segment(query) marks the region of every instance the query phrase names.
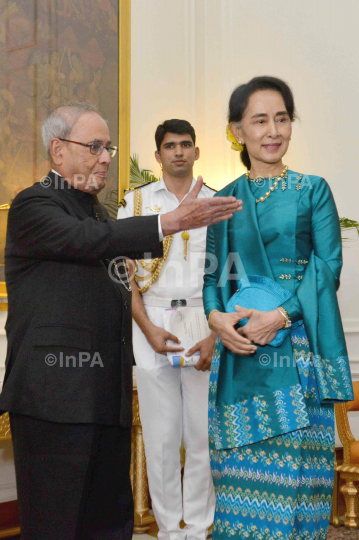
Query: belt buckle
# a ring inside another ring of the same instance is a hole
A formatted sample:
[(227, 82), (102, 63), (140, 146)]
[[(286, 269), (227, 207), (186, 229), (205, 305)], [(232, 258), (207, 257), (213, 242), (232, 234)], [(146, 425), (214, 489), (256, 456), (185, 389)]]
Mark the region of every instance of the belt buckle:
[(187, 301), (184, 299), (176, 299), (171, 301), (171, 308), (182, 307), (188, 306), (187, 305)]

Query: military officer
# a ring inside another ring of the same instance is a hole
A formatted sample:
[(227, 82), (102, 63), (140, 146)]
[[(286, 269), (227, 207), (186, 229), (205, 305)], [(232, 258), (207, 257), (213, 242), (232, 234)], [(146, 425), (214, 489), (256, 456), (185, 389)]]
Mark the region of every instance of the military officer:
[[(215, 500), (210, 470), (207, 428), (209, 374), (216, 333), (210, 333), (194, 346), (188, 354), (200, 353), (196, 367), (174, 368), (166, 357), (168, 352), (182, 350), (178, 337), (164, 329), (164, 315), (170, 307), (195, 308), (203, 318), (202, 293), (206, 238), (206, 226), (195, 231), (182, 231), (164, 239), (164, 258), (153, 261), (144, 259), (137, 261), (136, 284), (132, 282), (133, 341), (141, 419), (145, 446), (150, 493), (154, 512), (159, 529), (158, 540), (205, 540), (208, 527), (212, 524)], [(175, 209), (192, 189), (197, 181), (193, 177), (193, 164), (199, 157), (199, 149), (195, 145), (195, 131), (189, 122), (175, 119), (166, 121), (157, 128), (155, 136), (157, 149), (155, 156), (163, 171), (163, 176), (160, 181), (147, 184), (126, 194), (118, 213), (118, 219), (137, 215), (159, 215)], [(182, 439), (186, 452), (182, 492), (181, 479), (180, 447)], [(208, 198), (214, 196), (214, 190), (204, 185), (197, 197)], [(182, 518), (186, 524), (185, 530), (180, 528)], [(176, 346), (167, 344), (170, 339)]]

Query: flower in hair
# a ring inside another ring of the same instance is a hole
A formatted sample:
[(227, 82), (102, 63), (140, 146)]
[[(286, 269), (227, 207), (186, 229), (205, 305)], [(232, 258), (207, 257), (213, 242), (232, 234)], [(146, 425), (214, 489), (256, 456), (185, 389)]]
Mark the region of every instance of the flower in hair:
[(230, 129), (229, 125), (227, 125), (226, 131), (227, 139), (230, 143), (231, 141), (231, 148), (236, 151), (242, 152), (243, 150), (243, 148), (242, 144), (239, 143), (234, 135)]

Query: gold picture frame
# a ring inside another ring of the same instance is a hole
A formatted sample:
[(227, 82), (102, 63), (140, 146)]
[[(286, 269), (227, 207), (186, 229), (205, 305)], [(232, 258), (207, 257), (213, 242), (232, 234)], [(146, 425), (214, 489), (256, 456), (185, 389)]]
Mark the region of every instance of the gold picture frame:
[(119, 109), (118, 116), (119, 114), (118, 145), (119, 149), (118, 156), (118, 203), (123, 197), (124, 190), (129, 188), (130, 184), (130, 137), (131, 103), (130, 97), (131, 87), (131, 0), (119, 0)]
[[(109, 23), (112, 36), (116, 36), (116, 27), (118, 29), (118, 138), (117, 145), (119, 149), (118, 154), (118, 164), (117, 179), (115, 175), (116, 167), (113, 169), (112, 184), (118, 191), (118, 201), (123, 197), (123, 193), (129, 186), (130, 126), (130, 113), (131, 65), (131, 0), (109, 0), (106, 10), (101, 9), (101, 4), (91, 20), (93, 25), (97, 25), (94, 29), (99, 30), (99, 24)], [(4, 48), (4, 53), (12, 54), (15, 75), (11, 81), (4, 76), (0, 82), (0, 98), (10, 111), (9, 114), (10, 122), (15, 120), (11, 115), (11, 107), (16, 105), (8, 88), (20, 88), (24, 81), (34, 79), (31, 101), (29, 97), (27, 113), (32, 107), (35, 112), (33, 116), (33, 142), (28, 154), (34, 156), (34, 179), (19, 187), (20, 190), (36, 181), (49, 170), (43, 156), (39, 158), (39, 149), (42, 145), (40, 132), (41, 128), (40, 122), (41, 118), (37, 111), (45, 108), (41, 96), (34, 93), (40, 87), (34, 78), (44, 66), (35, 50), (29, 60), (20, 68), (22, 55), (26, 54), (26, 48), (30, 48), (39, 40), (36, 31), (38, 27), (36, 18), (31, 21), (32, 25), (29, 26), (29, 38), (26, 42), (20, 41)], [(76, 81), (76, 69), (89, 68), (85, 63), (81, 65), (81, 51), (72, 44), (67, 50), (60, 53), (40, 53), (44, 55), (58, 55), (51, 58), (51, 63), (58, 68), (57, 79), (49, 76), (48, 80), (56, 80), (51, 89), (51, 97), (64, 90), (63, 82), (68, 75), (64, 67), (66, 62), (77, 61), (77, 68), (73, 64), (70, 76), (73, 75), (73, 84), (77, 83), (78, 93), (86, 91), (84, 81)], [(58, 0), (56, 16), (51, 19), (55, 21), (57, 17), (62, 17), (69, 21), (74, 17), (81, 21), (87, 21), (85, 10), (86, 6), (79, 0), (74, 0), (71, 4)], [(99, 92), (98, 80), (95, 76), (101, 77), (99, 64), (106, 56), (106, 52), (100, 48), (91, 48), (86, 52), (86, 46), (84, 54), (94, 63), (88, 76), (91, 83), (94, 95)], [(5, 235), (7, 216), (10, 202), (18, 191), (3, 194), (4, 201), (0, 201), (0, 216), (5, 225), (1, 223), (0, 238)], [(7, 298), (5, 282), (0, 280), (0, 311), (7, 310)], [(5, 29), (11, 26), (12, 22), (13, 10), (5, 9), (5, 16), (2, 23)], [(75, 40), (69, 23), (68, 31), (62, 27), (66, 41), (70, 38)], [(29, 0), (29, 5), (33, 5), (31, 12), (38, 13), (37, 6), (37, 0)], [(118, 5), (118, 27), (117, 26), (114, 17)], [(16, 178), (23, 178), (22, 171), (14, 173)], [(3, 117), (0, 117), (0, 137), (5, 134), (1, 130)], [(24, 16), (19, 9), (16, 14), (17, 18)], [(31, 137), (30, 129), (23, 137)], [(48, 102), (48, 107), (54, 106), (53, 102)], [(111, 73), (115, 71), (112, 63)], [(46, 99), (50, 96), (48, 88)], [(94, 47), (93, 39), (89, 44)], [(10, 132), (11, 140), (15, 139)], [(11, 182), (7, 182), (7, 186), (11, 186)], [(60, 61), (60, 67), (55, 63)], [(32, 26), (36, 29), (32, 33)], [(0, 164), (3, 165), (0, 155)], [(113, 98), (116, 99), (116, 91)], [(4, 267), (2, 259), (0, 263)], [(73, 100), (72, 95), (68, 98)], [(3, 243), (6, 238), (2, 238)]]
[(0, 282), (0, 311), (7, 311), (7, 298), (6, 283), (4, 282)]

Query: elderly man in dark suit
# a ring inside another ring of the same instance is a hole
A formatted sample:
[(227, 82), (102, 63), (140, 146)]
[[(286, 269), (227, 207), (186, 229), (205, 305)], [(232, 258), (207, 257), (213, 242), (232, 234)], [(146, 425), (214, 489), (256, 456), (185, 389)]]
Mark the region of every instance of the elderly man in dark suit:
[(5, 264), (9, 306), (7, 325), (8, 346), (5, 381), (0, 400), (0, 412), (9, 411), (13, 441), (23, 540), (128, 539), (132, 537), (133, 507), (129, 474), (132, 389), (131, 292), (124, 268), (117, 265), (120, 257), (142, 258), (145, 252), (161, 258), (163, 237), (181, 230), (201, 227), (228, 218), (241, 208), (241, 202), (231, 198), (196, 199), (202, 184), (201, 180), (176, 210), (162, 216), (134, 218), (113, 222), (95, 196), (105, 185), (111, 157), (117, 152), (111, 145), (107, 123), (89, 105), (78, 104), (54, 110), (44, 121), (43, 136), (53, 168), (44, 180), (23, 191), (15, 198), (9, 213)]

